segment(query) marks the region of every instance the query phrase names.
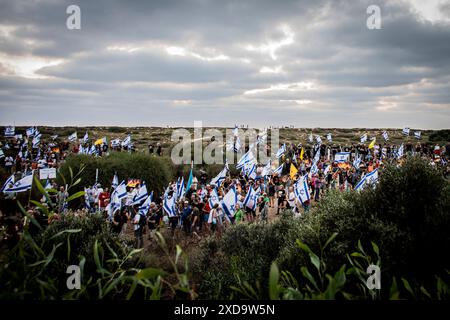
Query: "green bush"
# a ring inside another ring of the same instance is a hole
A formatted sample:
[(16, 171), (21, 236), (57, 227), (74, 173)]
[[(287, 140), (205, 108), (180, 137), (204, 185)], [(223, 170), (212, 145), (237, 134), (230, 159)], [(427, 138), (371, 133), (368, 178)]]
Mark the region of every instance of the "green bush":
[[(148, 190), (153, 190), (156, 194), (160, 194), (167, 185), (169, 181), (173, 179), (172, 172), (172, 165), (170, 159), (162, 157), (157, 157), (142, 153), (113, 152), (109, 155), (104, 157), (98, 158), (86, 155), (73, 155), (68, 157), (61, 167), (59, 172), (64, 176), (70, 176), (70, 167), (75, 173), (83, 164), (85, 168), (79, 177), (82, 182), (76, 186), (77, 190), (82, 190), (86, 186), (91, 186), (95, 183), (96, 169), (98, 169), (98, 182), (105, 186), (110, 187), (115, 173), (117, 173), (119, 181), (126, 180), (130, 178), (139, 179), (146, 182)], [(64, 185), (65, 183), (59, 174), (58, 179), (58, 183)]]
[[(443, 178), (441, 173), (419, 158), (410, 158), (400, 167), (389, 166), (383, 170), (379, 184), (375, 189), (368, 188), (362, 192), (328, 192), (319, 205), (308, 214), (300, 219), (284, 218), (269, 225), (242, 224), (228, 229), (220, 240), (210, 240), (201, 247), (196, 267), (203, 276), (200, 292), (200, 296), (206, 298), (242, 298), (242, 290), (233, 290), (232, 288), (248, 288), (246, 292), (257, 298), (267, 298), (267, 279), (272, 261), (276, 261), (281, 270), (288, 270), (296, 280), (304, 276), (302, 269), (310, 263), (311, 259), (310, 255), (299, 247), (297, 239), (326, 260), (327, 274), (336, 274), (348, 261), (348, 256), (354, 252), (358, 242), (362, 248), (371, 248), (372, 242), (377, 244), (383, 261), (384, 297), (389, 297), (389, 289), (395, 279), (408, 278), (411, 284), (419, 283), (428, 287), (436, 285), (436, 277), (448, 282), (449, 257), (444, 251), (450, 246), (450, 184)], [(332, 236), (333, 240), (324, 253), (325, 244)], [(253, 286), (253, 291), (247, 287)]]

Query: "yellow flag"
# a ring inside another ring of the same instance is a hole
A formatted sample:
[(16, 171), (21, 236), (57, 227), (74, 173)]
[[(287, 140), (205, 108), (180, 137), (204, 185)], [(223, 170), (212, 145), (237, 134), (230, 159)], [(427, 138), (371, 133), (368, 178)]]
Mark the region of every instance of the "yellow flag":
[(298, 171), (298, 170), (291, 162), (290, 171), (290, 178), (293, 179), (294, 179), (294, 178)]
[(304, 152), (304, 148), (302, 147), (300, 154), (300, 160), (303, 160)]
[(102, 138), (97, 140), (96, 140), (94, 144), (97, 145), (101, 144), (106, 143), (106, 138)]
[(371, 149), (374, 147), (376, 140), (376, 138), (374, 138), (372, 142), (369, 144), (368, 148)]

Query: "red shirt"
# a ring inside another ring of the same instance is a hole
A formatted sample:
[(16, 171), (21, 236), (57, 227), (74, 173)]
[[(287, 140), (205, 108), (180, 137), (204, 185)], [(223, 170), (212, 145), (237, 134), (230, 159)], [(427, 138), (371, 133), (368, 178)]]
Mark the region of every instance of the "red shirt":
[(108, 192), (101, 192), (99, 195), (100, 208), (101, 207), (103, 208), (106, 207), (105, 200), (110, 198), (110, 193)]

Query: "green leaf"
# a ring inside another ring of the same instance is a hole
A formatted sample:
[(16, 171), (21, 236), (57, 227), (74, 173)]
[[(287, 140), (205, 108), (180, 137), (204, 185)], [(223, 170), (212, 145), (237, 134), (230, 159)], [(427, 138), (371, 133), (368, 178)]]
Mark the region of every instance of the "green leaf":
[(136, 273), (135, 277), (139, 280), (150, 279), (154, 279), (158, 277), (159, 276), (163, 277), (163, 276), (167, 275), (167, 272), (159, 268), (153, 268), (149, 267), (141, 270), (137, 273)]
[(412, 296), (413, 297), (415, 297), (414, 291), (412, 289), (409, 283), (406, 279), (402, 278), (401, 279), (403, 284), (406, 289)]
[(310, 273), (307, 268), (303, 266), (302, 268), (301, 266), (301, 271), (305, 278), (308, 279), (315, 288), (317, 291), (321, 291), (320, 290), (316, 282), (313, 277)]
[(379, 258), (379, 248), (376, 243), (372, 242), (371, 241), (372, 247), (374, 251), (377, 255)]
[(179, 264), (178, 263), (179, 258), (183, 251), (182, 250), (181, 248), (177, 243), (176, 247), (176, 251), (175, 264)]
[(279, 278), (279, 270), (277, 264), (273, 262), (270, 269), (269, 280), (269, 296), (271, 300), (278, 300), (279, 298), (279, 292), (278, 288)]
[(66, 229), (68, 230), (64, 230), (59, 232), (51, 237), (50, 240), (51, 240), (60, 236), (67, 233), (77, 233), (82, 231), (82, 229)]
[(45, 197), (47, 202), (51, 202), (49, 196), (44, 188), (41, 183), (37, 175), (36, 175), (33, 177), (35, 185), (38, 189), (41, 194)]
[(299, 248), (308, 253), (312, 253), (312, 252), (308, 245), (307, 245), (303, 243), (299, 240), (297, 240), (296, 243), (297, 244)]
[(84, 191), (81, 191), (77, 192), (68, 197), (67, 202), (69, 202), (73, 200), (82, 196), (84, 196), (85, 192)]
[(393, 277), (393, 278), (390, 290), (390, 300), (398, 300), (399, 298), (399, 292), (397, 282), (395, 277)]
[(320, 272), (320, 258), (315, 254), (311, 252), (310, 255), (310, 259), (312, 264), (314, 265), (318, 272)]
[(335, 239), (338, 234), (337, 232), (336, 232), (332, 234), (326, 242), (323, 248), (323, 250)]

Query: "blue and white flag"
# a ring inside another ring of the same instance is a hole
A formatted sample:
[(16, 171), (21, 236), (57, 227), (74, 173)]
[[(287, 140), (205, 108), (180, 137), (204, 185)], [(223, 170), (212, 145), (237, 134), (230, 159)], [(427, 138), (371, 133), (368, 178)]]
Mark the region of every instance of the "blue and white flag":
[(178, 181), (177, 179), (176, 190), (177, 199), (181, 199), (184, 196), (185, 192), (184, 177), (181, 177), (181, 181), (179, 177)]
[(365, 143), (367, 140), (367, 134), (366, 133), (362, 135), (361, 134), (360, 141), (361, 143)]
[(237, 125), (235, 125), (234, 130), (233, 128), (233, 132), (232, 130), (234, 136), (237, 137), (238, 135), (239, 130)]
[(235, 206), (237, 202), (237, 194), (235, 188), (235, 186), (232, 186), (226, 194), (223, 199), (221, 203), (223, 209), (225, 213), (227, 218), (229, 219), (234, 216), (235, 212)]
[(387, 140), (388, 142), (389, 138), (387, 131), (384, 131), (382, 134), (383, 137), (386, 142)]
[(404, 152), (404, 147), (403, 142), (398, 149), (397, 152), (397, 157), (399, 160), (402, 156), (403, 158)]
[(316, 162), (313, 162), (311, 166), (309, 175), (310, 177), (314, 174), (317, 174), (319, 170)]
[(212, 179), (210, 184), (217, 186), (220, 186), (222, 182), (223, 181), (224, 181), (228, 172), (228, 170), (226, 166), (218, 173), (218, 175)]
[(358, 156), (357, 158), (356, 156), (353, 162), (353, 166), (357, 169), (361, 168), (360, 167), (361, 161), (362, 161), (361, 157)]
[(31, 127), (27, 129), (26, 130), (26, 135), (29, 137), (33, 136), (35, 132), (36, 128), (35, 127)]
[(118, 179), (117, 174), (114, 174), (114, 175), (111, 186), (113, 189), (117, 188), (117, 187), (119, 183), (118, 184)]
[(84, 204), (86, 209), (90, 210), (91, 208), (89, 200), (89, 193), (87, 188), (85, 186), (84, 189)]
[(114, 192), (116, 193), (119, 199), (120, 200), (121, 200), (127, 196), (126, 184), (124, 180), (117, 186), (117, 187)]
[(122, 141), (122, 145), (123, 147), (127, 146), (127, 147), (131, 145), (131, 135), (129, 135)]
[(332, 137), (331, 133), (328, 133), (327, 136), (327, 140), (330, 142), (332, 142)]
[(69, 141), (71, 142), (75, 142), (77, 139), (77, 132), (75, 132), (71, 134), (68, 138)]
[(219, 204), (220, 204), (219, 197), (216, 189), (214, 189), (210, 192), (209, 203), (210, 208), (213, 208), (216, 203)]
[(305, 202), (310, 200), (310, 196), (309, 189), (307, 183), (307, 181), (305, 177), (301, 177), (294, 185), (294, 192), (299, 201), (300, 201), (303, 205)]
[(33, 171), (32, 173), (26, 176), (18, 181), (14, 183), (14, 185), (10, 188), (5, 189), (4, 192), (23, 192), (31, 189), (33, 180)]
[(244, 166), (243, 170), (245, 174), (246, 175), (251, 179), (255, 179), (256, 177), (256, 164), (254, 163), (249, 163), (249, 162)]
[(189, 191), (192, 185), (194, 176), (193, 175), (193, 162), (191, 162), (191, 167), (190, 172), (187, 183), (186, 188), (187, 191)]
[(269, 176), (272, 170), (271, 165), (271, 160), (269, 160), (267, 164), (263, 167), (261, 175), (264, 177), (268, 176), (268, 174)]
[(276, 154), (276, 158), (280, 158), (285, 152), (286, 150), (286, 146), (284, 143), (279, 149)]
[(8, 188), (9, 184), (10, 184), (14, 185), (15, 181), (15, 177), (13, 173), (5, 182), (1, 189), (0, 188), (0, 192), (4, 192), (4, 190)]
[(257, 193), (253, 188), (251, 185), (250, 187), (245, 198), (243, 203), (245, 207), (250, 208), (248, 209), (254, 210), (256, 209), (257, 201), (258, 194)]
[(88, 152), (86, 152), (90, 155), (95, 155), (97, 154), (97, 150), (95, 146), (96, 145), (92, 145)]
[(421, 137), (421, 131), (416, 131), (415, 130), (414, 135), (416, 139), (420, 139)]
[(331, 164), (327, 166), (326, 167), (324, 171), (323, 174), (326, 175), (331, 171), (332, 165)]
[(274, 174), (278, 174), (280, 176), (282, 173), (284, 165), (284, 163), (281, 164), (274, 170), (273, 171)]
[(54, 140), (59, 136), (57, 135), (52, 135), (51, 138), (53, 140)]
[(87, 143), (88, 141), (89, 135), (88, 137), (88, 133), (87, 130), (83, 138), (83, 143)]
[(404, 128), (402, 132), (403, 132), (403, 135), (408, 136), (409, 136), (410, 130), (410, 128)]
[(265, 130), (262, 132), (258, 135), (257, 134), (257, 139), (256, 143), (257, 145), (262, 144), (264, 144), (267, 138), (267, 130)]
[(242, 145), (241, 147), (241, 143), (239, 137), (236, 137), (236, 141), (235, 139), (233, 150), (234, 148), (234, 152), (238, 153), (241, 149)]
[(247, 162), (256, 163), (256, 159), (255, 159), (251, 150), (248, 151), (248, 152), (243, 155), (236, 165), (236, 169), (240, 169), (240, 168), (244, 167), (244, 166)]
[(320, 136), (318, 134), (316, 137), (316, 141), (320, 146), (322, 144), (322, 140)]
[(378, 169), (376, 169), (362, 177), (361, 181), (355, 186), (355, 190), (358, 191), (362, 190), (366, 185), (375, 185), (378, 181)]
[(339, 162), (341, 163), (343, 162), (347, 162), (349, 158), (350, 154), (350, 152), (339, 152), (335, 154), (335, 162)]
[(144, 214), (146, 214), (150, 208), (150, 206), (152, 202), (153, 194), (153, 190), (150, 194), (142, 204), (139, 208), (139, 213)]
[(15, 135), (15, 127), (13, 126), (8, 126), (5, 128), (4, 135), (6, 137), (14, 137)]
[(134, 196), (133, 201), (131, 205), (134, 205), (142, 203), (148, 196), (148, 193), (147, 188), (145, 182), (140, 187), (137, 194)]
[(320, 159), (320, 148), (317, 149), (312, 162), (315, 163), (317, 163)]
[(40, 139), (41, 135), (40, 134), (35, 136), (34, 137), (32, 141), (32, 148), (38, 148), (40, 144)]
[(118, 147), (122, 144), (121, 143), (120, 139), (113, 139), (115, 140), (111, 140), (111, 147)]

